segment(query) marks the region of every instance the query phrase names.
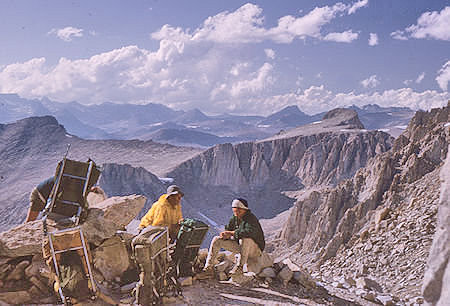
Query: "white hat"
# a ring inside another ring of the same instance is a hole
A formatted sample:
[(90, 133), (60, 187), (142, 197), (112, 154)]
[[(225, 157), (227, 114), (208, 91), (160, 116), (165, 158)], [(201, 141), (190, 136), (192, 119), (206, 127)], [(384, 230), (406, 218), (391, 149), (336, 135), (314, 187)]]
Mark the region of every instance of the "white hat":
[(234, 199), (232, 202), (232, 208), (241, 208), (247, 210), (249, 209), (247, 201), (245, 199), (237, 198), (239, 199)]

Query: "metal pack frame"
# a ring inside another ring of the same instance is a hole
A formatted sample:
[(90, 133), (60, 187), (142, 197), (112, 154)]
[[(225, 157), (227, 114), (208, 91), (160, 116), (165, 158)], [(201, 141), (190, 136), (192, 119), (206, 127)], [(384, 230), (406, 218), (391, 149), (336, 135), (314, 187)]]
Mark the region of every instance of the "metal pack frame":
[[(80, 226), (76, 226), (78, 227), (64, 229), (51, 232), (47, 234), (51, 254), (55, 272), (60, 281), (60, 271), (58, 261), (56, 255), (66, 252), (73, 251), (83, 250), (84, 257), (87, 268), (87, 276), (90, 282), (90, 287), (93, 293), (91, 298), (96, 298), (97, 289), (94, 280), (90, 261), (86, 241), (83, 232)], [(58, 234), (62, 234), (73, 231), (79, 233), (81, 244), (80, 246), (75, 246), (65, 249), (55, 249), (53, 242), (54, 237)], [(69, 304), (65, 296), (61, 287), (58, 288), (58, 292), (62, 301), (66, 304), (64, 305)]]

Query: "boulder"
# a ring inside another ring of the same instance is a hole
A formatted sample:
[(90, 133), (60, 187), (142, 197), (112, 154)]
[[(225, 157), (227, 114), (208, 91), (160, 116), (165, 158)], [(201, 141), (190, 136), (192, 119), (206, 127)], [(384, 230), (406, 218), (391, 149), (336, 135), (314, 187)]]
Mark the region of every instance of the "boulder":
[(46, 269), (48, 267), (45, 263), (43, 258), (42, 253), (40, 253), (33, 256), (31, 263), (25, 270), (25, 276), (28, 278), (35, 276), (40, 276), (41, 272), (42, 269)]
[(220, 272), (217, 274), (217, 278), (221, 281), (224, 281), (228, 279), (228, 277), (226, 273), (224, 272)]
[(20, 257), (24, 256), (33, 255), (41, 252), (41, 247), (43, 235), (43, 230), (42, 221), (38, 220), (19, 225), (7, 231), (0, 233), (0, 256), (11, 257)]
[[(129, 196), (112, 198), (97, 204), (98, 208), (96, 207), (90, 208), (87, 218), (81, 227), (88, 241), (98, 246), (105, 240), (112, 237), (117, 230), (123, 229), (124, 225), (129, 223), (132, 218), (130, 214), (140, 210), (145, 202), (145, 196), (140, 196), (133, 195)], [(41, 219), (34, 221), (19, 225), (7, 231), (0, 233), (0, 257), (19, 257), (37, 254), (41, 252), (41, 248), (43, 235), (43, 228)], [(53, 225), (52, 221), (48, 219), (48, 231), (50, 232), (56, 229)], [(117, 211), (121, 213), (120, 217), (113, 211)]]
[(23, 278), (25, 274), (24, 272), (26, 268), (30, 265), (30, 262), (26, 260), (24, 260), (17, 264), (15, 268), (11, 271), (11, 273), (7, 276), (6, 281), (13, 280), (19, 280)]
[(197, 257), (197, 260), (204, 265), (204, 264), (206, 261), (206, 260), (208, 253), (208, 249), (204, 248), (203, 249), (199, 249)]
[(378, 302), (385, 306), (394, 306), (395, 304), (392, 297), (387, 295), (380, 295), (376, 297), (376, 298)]
[(308, 288), (315, 288), (317, 287), (316, 282), (306, 270), (300, 269), (299, 271), (295, 271), (293, 274), (293, 277), (295, 281), (303, 286), (303, 287)]
[(193, 282), (193, 277), (191, 276), (186, 276), (188, 277), (183, 277), (179, 278), (179, 282), (181, 286), (192, 286)]
[(221, 272), (226, 272), (230, 270), (232, 268), (233, 264), (234, 263), (227, 259), (223, 259), (225, 260), (223, 261), (218, 264), (214, 266), (216, 272), (220, 273)]
[(122, 275), (130, 266), (129, 254), (125, 245), (119, 237), (115, 236), (106, 240), (98, 247), (92, 251), (94, 267), (100, 271), (106, 280), (111, 281), (117, 277), (121, 277)]
[(271, 267), (273, 264), (273, 260), (269, 254), (263, 251), (261, 256), (253, 258), (248, 258), (248, 260), (247, 267), (249, 272), (254, 272), (255, 274), (259, 274), (263, 269), (267, 267)]
[(373, 302), (376, 302), (377, 300), (375, 294), (372, 292), (367, 292), (361, 296), (366, 300)]
[(373, 290), (378, 292), (382, 292), (382, 288), (381, 287), (376, 281), (369, 278), (363, 277), (362, 278), (358, 278), (356, 281), (356, 287), (362, 289), (368, 289)]
[(264, 278), (275, 278), (276, 276), (276, 274), (273, 268), (271, 267), (266, 267), (260, 272), (259, 277)]
[(255, 274), (251, 272), (246, 273), (240, 274), (241, 273), (232, 274), (231, 278), (232, 282), (236, 283), (240, 285), (244, 285), (247, 284), (253, 280), (255, 276)]
[(128, 195), (130, 196), (116, 197), (112, 197), (105, 200), (99, 203), (96, 203), (89, 208), (96, 208), (100, 209), (104, 212), (103, 217), (108, 220), (114, 223), (118, 227), (124, 227), (130, 223), (138, 214), (144, 206), (146, 201), (146, 197), (141, 195)]
[(289, 258), (287, 258), (282, 261), (283, 265), (288, 266), (290, 270), (294, 272), (296, 271), (300, 271), (300, 267), (292, 262)]
[(380, 209), (375, 212), (375, 219), (374, 217), (375, 225), (378, 226), (379, 226), (382, 220), (383, 220), (387, 217), (390, 212), (390, 209), (387, 207), (385, 207)]
[(25, 291), (10, 291), (8, 292), (1, 292), (0, 295), (0, 301), (6, 302), (7, 304), (14, 305), (18, 305), (29, 304), (32, 302), (32, 298), (29, 292)]
[(278, 278), (285, 284), (287, 284), (292, 278), (294, 273), (287, 265), (282, 268), (282, 269), (278, 274)]

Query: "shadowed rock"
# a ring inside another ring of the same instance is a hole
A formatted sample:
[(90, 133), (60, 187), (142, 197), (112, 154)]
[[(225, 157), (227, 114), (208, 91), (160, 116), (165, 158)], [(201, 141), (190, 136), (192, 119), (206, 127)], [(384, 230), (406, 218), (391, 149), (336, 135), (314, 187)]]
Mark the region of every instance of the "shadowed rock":
[[(122, 230), (124, 226), (131, 221), (134, 217), (142, 208), (146, 200), (144, 196), (136, 195), (131, 195), (124, 197), (110, 198), (103, 202), (97, 204), (95, 208), (90, 208), (88, 216), (86, 220), (81, 227), (88, 241), (96, 245), (100, 245), (105, 240), (113, 236), (117, 230)], [(43, 228), (41, 219), (23, 224), (22, 224), (0, 234), (0, 257), (17, 257), (33, 255), (41, 252), (41, 248), (43, 236)], [(51, 226), (51, 221), (48, 221), (48, 228), (49, 232), (57, 228)]]
[(445, 305), (446, 302), (450, 301), (450, 266), (448, 262), (450, 257), (450, 155), (448, 155), (445, 163), (441, 171), (441, 186), (440, 205), (438, 214), (438, 218), (436, 230), (429, 256), (422, 289), (423, 295), (426, 301), (432, 304)]

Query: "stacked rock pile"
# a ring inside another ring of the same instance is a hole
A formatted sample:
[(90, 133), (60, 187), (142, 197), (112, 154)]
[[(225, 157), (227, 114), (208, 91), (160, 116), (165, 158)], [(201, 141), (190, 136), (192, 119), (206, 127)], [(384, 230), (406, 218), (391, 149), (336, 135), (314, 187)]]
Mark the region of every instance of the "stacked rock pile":
[[(32, 303), (53, 304), (57, 302), (53, 289), (54, 278), (44, 260), (41, 249), (43, 237), (42, 221), (38, 220), (15, 227), (8, 231), (0, 233), (0, 303), (27, 305)], [(110, 198), (90, 208), (87, 220), (80, 226), (90, 246), (93, 259), (94, 278), (102, 284), (112, 286), (120, 282), (125, 271), (129, 269), (131, 264), (124, 243), (117, 237), (116, 233), (132, 220), (145, 205), (146, 197), (137, 195)], [(49, 231), (56, 229), (49, 225)]]

